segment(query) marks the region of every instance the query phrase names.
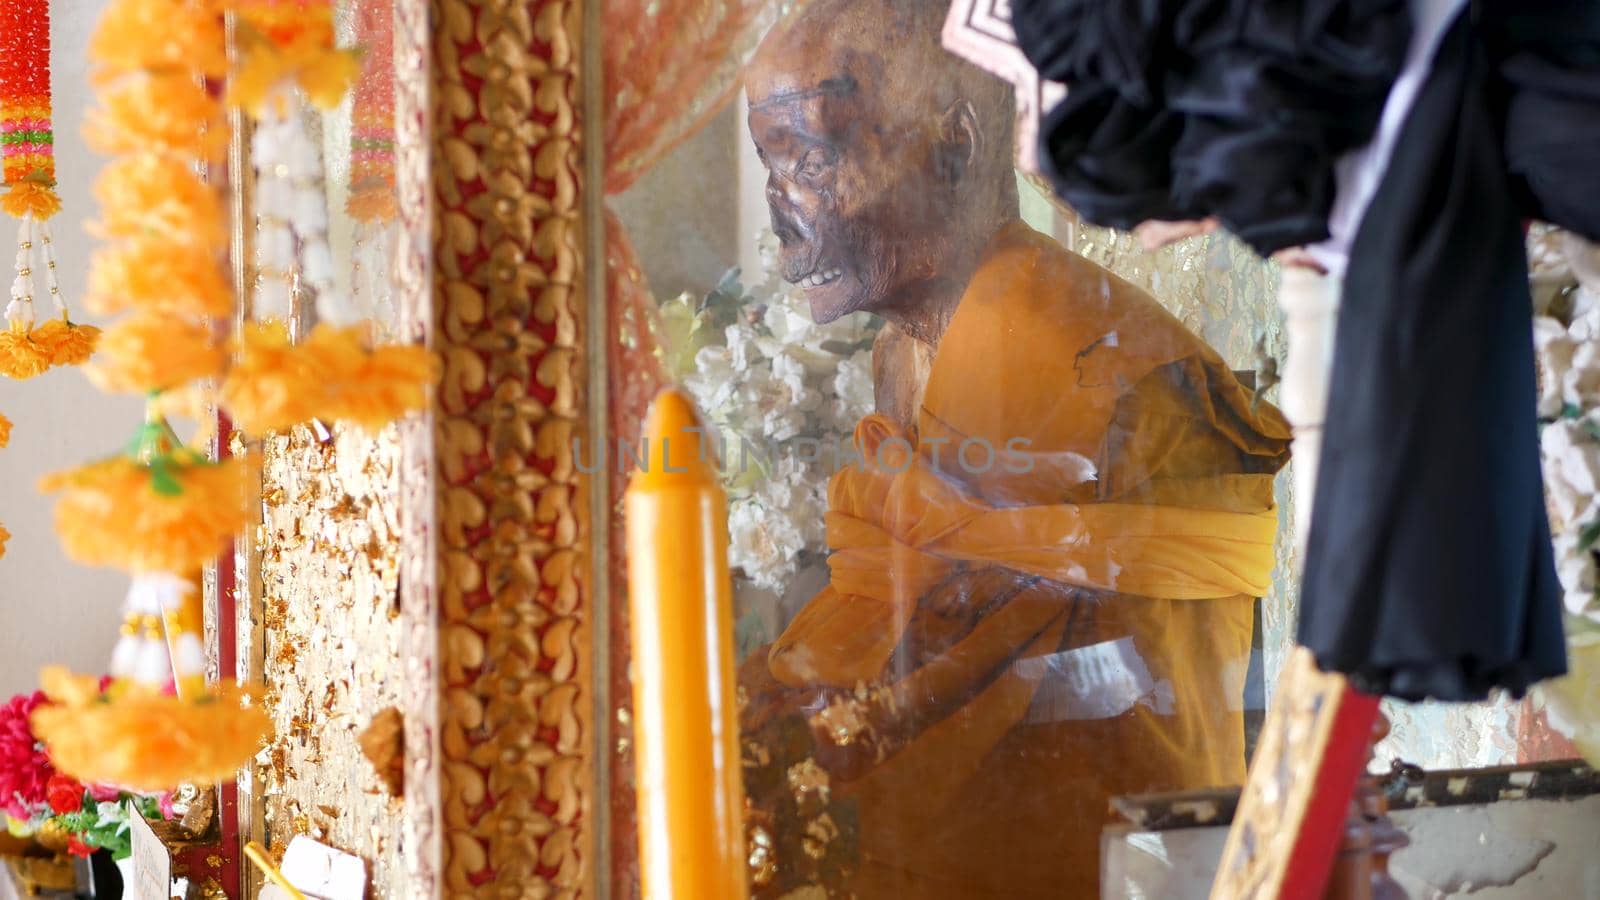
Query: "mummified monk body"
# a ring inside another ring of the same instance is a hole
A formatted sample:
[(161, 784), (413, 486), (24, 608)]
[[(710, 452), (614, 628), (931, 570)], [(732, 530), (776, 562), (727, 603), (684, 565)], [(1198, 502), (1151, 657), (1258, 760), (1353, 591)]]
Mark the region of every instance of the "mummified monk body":
[[(766, 188), (786, 279), (803, 287), (817, 321), (865, 311), (886, 319), (875, 349), (877, 413), (861, 421), (855, 437), (869, 465), (843, 469), (829, 486), (830, 583), (742, 673), (745, 736), (758, 744), (781, 721), (808, 723), (812, 758), (855, 818), (850, 872), (834, 887), (866, 899), (1095, 897), (1099, 835), (1111, 795), (1241, 782), (1245, 766), (1242, 697), (1252, 629), (1252, 599), (1267, 591), (1274, 555), (1273, 474), (1286, 462), (1289, 430), (1273, 408), (1256, 404), (1219, 357), (1144, 293), (1019, 222), (1007, 87), (940, 49), (941, 1), (817, 0), (766, 40), (747, 74), (751, 133), (770, 175)], [(780, 857), (774, 885), (790, 889)]]

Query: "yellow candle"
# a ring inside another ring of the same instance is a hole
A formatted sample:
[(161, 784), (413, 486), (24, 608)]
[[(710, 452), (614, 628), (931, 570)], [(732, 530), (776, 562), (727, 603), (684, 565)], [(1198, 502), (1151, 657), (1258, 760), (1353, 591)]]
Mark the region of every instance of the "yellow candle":
[(626, 506), (632, 625), (634, 712), (643, 897), (647, 900), (740, 900), (746, 896), (732, 637), (731, 583), (728, 570), (726, 500), (710, 453), (702, 453), (697, 418), (689, 401), (677, 390), (666, 390), (655, 400), (645, 430), (646, 464), (632, 473)]
[(261, 845), (253, 841), (247, 843), (244, 848), (244, 854), (249, 859), (261, 870), (264, 876), (284, 890), (292, 900), (307, 900), (304, 894), (293, 885), (272, 862), (269, 856)]

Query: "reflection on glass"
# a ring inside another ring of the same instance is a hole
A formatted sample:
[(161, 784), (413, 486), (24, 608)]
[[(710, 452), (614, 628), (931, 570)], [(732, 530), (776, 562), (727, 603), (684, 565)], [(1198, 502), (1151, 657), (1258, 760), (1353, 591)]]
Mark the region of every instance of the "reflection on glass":
[(398, 323), (391, 278), (397, 227), (397, 201), (395, 171), (393, 16), (393, 0), (357, 0), (351, 8), (354, 44), (362, 49), (362, 68), (349, 100), (348, 183), (343, 205), (349, 234), (351, 266), (349, 291), (360, 314), (378, 324), (380, 340), (391, 338)]
[[(401, 838), (394, 790), (379, 790), (363, 745), (394, 751), (391, 713), (408, 707), (401, 655), (406, 621), (386, 599), (398, 597), (403, 542), (397, 537), (407, 506), (400, 488), (401, 452), (396, 430), (328, 424), (257, 430), (264, 492), (251, 614), (261, 631), (257, 657), (265, 704), (280, 737), (262, 757), (250, 785), (257, 815), (255, 836), (277, 851), (313, 829), (319, 840), (365, 859), (376, 897), (405, 892), (409, 844)], [(256, 176), (245, 193), (254, 220), (252, 314), (257, 319), (288, 318), (302, 340), (318, 325), (346, 326), (370, 318), (377, 324), (363, 351), (396, 335), (391, 243), (397, 228), (394, 188), (392, 0), (335, 0), (330, 27), (338, 47), (359, 53), (360, 70), (341, 104), (321, 111), (297, 91), (278, 85), (272, 112), (255, 130), (246, 161)], [(325, 27), (313, 4), (284, 12), (297, 28)], [(368, 359), (400, 349), (380, 346)], [(304, 362), (280, 368), (297, 372), (310, 366)], [(337, 510), (316, 498), (339, 498)]]
[[(1022, 222), (1012, 153), (1012, 101), (1005, 84), (951, 57), (938, 44), (946, 4), (935, 0), (815, 0), (769, 35), (744, 73), (748, 133), (760, 161), (736, 202), (763, 204), (772, 236), (749, 269), (660, 307), (657, 331), (667, 369), (687, 382), (715, 426), (730, 487), (733, 560), (741, 569), (742, 741), (754, 894), (779, 898), (799, 889), (871, 897), (1094, 897), (1099, 836), (1110, 795), (1239, 783), (1245, 768), (1244, 698), (1256, 599), (1269, 589), (1275, 558), (1274, 474), (1287, 462), (1288, 427), (1217, 354), (1147, 294)], [(646, 231), (653, 213), (679, 229), (714, 228), (727, 209), (669, 211), (624, 197), (623, 220)]]
[(375, 323), (374, 341), (392, 338), (398, 322), (391, 280), (397, 223), (394, 160), (393, 0), (342, 0), (333, 7), (333, 25), (338, 45), (359, 53), (360, 72), (341, 104), (324, 112), (294, 90), (281, 90), (255, 124), (249, 155), (255, 178), (251, 195), (256, 221), (252, 314), (257, 320), (289, 319), (302, 334), (320, 320), (342, 325), (365, 321)]

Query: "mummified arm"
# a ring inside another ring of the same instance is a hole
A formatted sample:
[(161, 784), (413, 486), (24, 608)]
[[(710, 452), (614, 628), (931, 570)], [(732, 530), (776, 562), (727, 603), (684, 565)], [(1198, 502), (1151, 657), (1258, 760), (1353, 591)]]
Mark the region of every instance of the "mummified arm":
[(757, 655), (740, 672), (745, 702), (741, 718), (746, 737), (768, 744), (794, 742), (793, 720), (804, 721), (816, 761), (840, 780), (858, 778), (985, 693), (985, 716), (975, 718), (954, 737), (978, 753), (986, 752), (1025, 711), (1030, 696), (1022, 685), (994, 687), (1016, 658), (1059, 641), (1068, 608), (1067, 589), (1012, 570), (990, 567), (956, 573), (923, 598), (882, 677), (850, 688), (790, 687), (776, 682)]

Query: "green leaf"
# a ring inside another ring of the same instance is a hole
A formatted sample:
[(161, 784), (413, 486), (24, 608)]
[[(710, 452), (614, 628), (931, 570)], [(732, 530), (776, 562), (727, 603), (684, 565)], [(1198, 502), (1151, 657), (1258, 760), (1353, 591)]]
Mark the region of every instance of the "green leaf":
[(149, 467), (152, 489), (159, 495), (167, 497), (181, 496), (183, 489), (177, 478), (172, 465), (168, 460), (162, 459), (152, 460)]
[(1597, 540), (1600, 540), (1600, 519), (1584, 526), (1579, 535), (1579, 550), (1586, 551), (1593, 547)]
[(85, 809), (77, 812), (64, 814), (55, 817), (55, 821), (62, 830), (75, 834), (85, 832), (93, 828), (98, 819), (98, 812)]

